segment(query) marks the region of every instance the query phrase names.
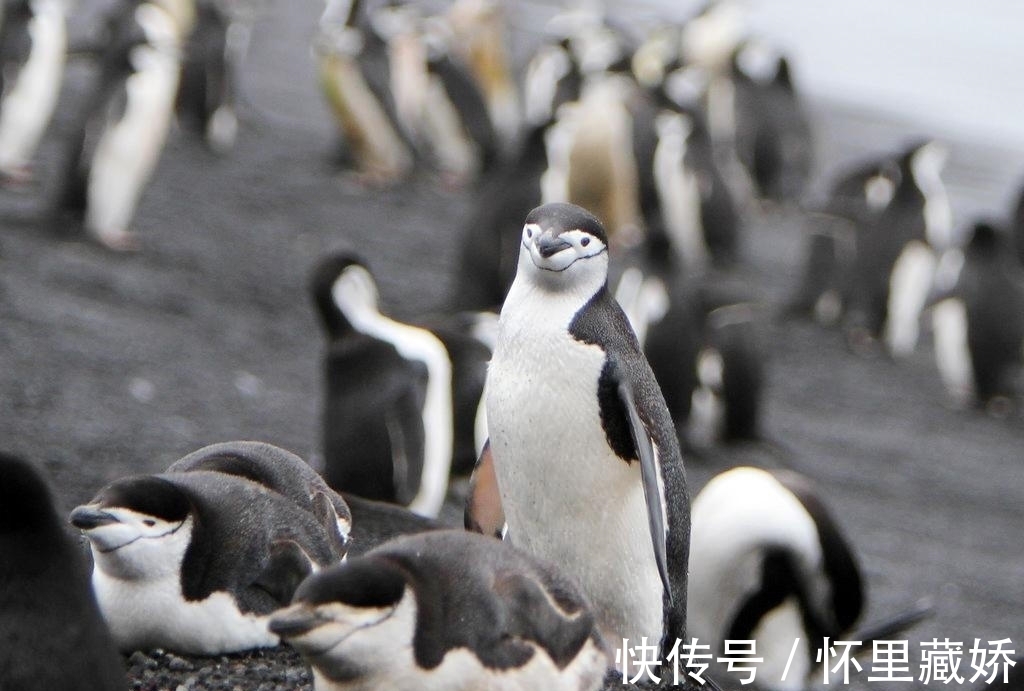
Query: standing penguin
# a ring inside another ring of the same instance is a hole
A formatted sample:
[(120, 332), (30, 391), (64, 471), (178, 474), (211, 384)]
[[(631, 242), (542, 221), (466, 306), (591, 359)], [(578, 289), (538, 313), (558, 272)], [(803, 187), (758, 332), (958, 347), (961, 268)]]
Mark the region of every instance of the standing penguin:
[[(859, 568), (850, 547), (826, 509), (805, 479), (792, 473), (770, 472), (750, 467), (738, 467), (714, 477), (693, 501), (688, 613), (690, 634), (712, 645), (712, 654), (721, 655), (724, 640), (756, 640), (756, 653), (765, 659), (757, 667), (759, 682), (778, 689), (803, 689), (814, 666), (814, 646), (806, 643), (840, 636), (851, 631), (863, 608), (864, 595)], [(787, 681), (780, 683), (796, 639), (804, 646), (788, 667)]]
[(453, 450), (452, 362), (444, 345), (432, 332), (393, 320), (380, 313), (376, 284), (370, 273), (355, 256), (339, 254), (324, 259), (313, 272), (310, 289), (330, 342), (325, 360), (325, 398), (323, 418), (325, 478), (332, 488), (368, 498), (402, 503), (421, 515), (437, 516), (447, 489)]
[(496, 540), (467, 532), (450, 530), (393, 540), (360, 557), (312, 576), (298, 588), (292, 606), (274, 615), (270, 628), (290, 643), (312, 667), (315, 691), (370, 691), (374, 689), (500, 689), (504, 691), (594, 691), (600, 687), (606, 671), (606, 656), (593, 612), (576, 587), (561, 573)]
[(31, 162), (55, 108), (61, 87), (67, 48), (66, 11), (64, 0), (7, 0), (4, 4), (0, 27), (0, 80), (0, 173), (4, 181), (23, 182), (31, 179)]
[(30, 465), (20, 459), (0, 453), (0, 688), (21, 691), (49, 691), (59, 689), (76, 689), (80, 691), (119, 691), (127, 688), (123, 663), (101, 616), (89, 584), (88, 573), (77, 547), (66, 533), (53, 507), (50, 493), (44, 481)]
[(977, 222), (966, 247), (947, 254), (940, 266), (949, 266), (953, 275), (945, 276), (941, 270), (939, 280), (949, 284), (941, 287), (932, 310), (936, 363), (951, 399), (958, 405), (991, 405), (994, 411), (1013, 395), (1012, 374), (1024, 361), (1024, 269), (1018, 263), (1003, 229), (991, 222)]
[(120, 649), (127, 651), (160, 647), (180, 652), (207, 655), (277, 645), (277, 637), (266, 629), (268, 615), (289, 602), (300, 581), (313, 571), (341, 560), (344, 555), (337, 537), (338, 527), (334, 512), (315, 514), (291, 499), (259, 483), (237, 475), (203, 469), (157, 475), (122, 478), (102, 489), (90, 503), (75, 508), (69, 521), (89, 539), (94, 561), (92, 584), (102, 612)]
[(564, 202), (539, 206), (527, 216), (522, 233), (517, 275), (502, 308), (486, 389), (486, 405), (493, 467), (511, 541), (539, 559), (559, 563), (593, 603), (600, 628), (608, 640), (638, 643), (643, 639), (662, 648), (662, 660), (676, 640), (685, 637), (686, 583), (689, 531), (689, 503), (683, 464), (672, 420), (654, 377), (626, 317), (608, 290), (608, 238), (599, 221), (584, 209)]
[(131, 0), (111, 17), (110, 36), (101, 56), (100, 75), (65, 153), (63, 176), (57, 187), (56, 212), (83, 217), (86, 231), (105, 246), (117, 250), (133, 249), (138, 242), (130, 227), (139, 199), (159, 159), (171, 122), (180, 73), (180, 53), (183, 40), (190, 29), (193, 16), (191, 0), (153, 0), (147, 3)]

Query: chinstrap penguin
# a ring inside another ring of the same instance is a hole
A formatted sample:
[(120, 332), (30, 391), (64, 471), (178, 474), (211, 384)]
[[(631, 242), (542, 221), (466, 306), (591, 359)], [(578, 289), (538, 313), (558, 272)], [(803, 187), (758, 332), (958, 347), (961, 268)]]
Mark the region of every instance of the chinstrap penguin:
[(92, 583), (102, 612), (120, 649), (126, 651), (159, 647), (178, 652), (208, 655), (276, 645), (279, 639), (265, 628), (268, 615), (289, 602), (294, 591), (305, 575), (343, 559), (334, 512), (318, 517), (282, 494), (238, 475), (206, 470), (124, 478), (109, 484), (88, 504), (75, 508), (69, 520), (88, 537), (94, 560)]
[(451, 359), (442, 341), (430, 331), (393, 320), (381, 313), (375, 280), (362, 262), (345, 253), (328, 256), (313, 271), (310, 288), (329, 341), (325, 362), (325, 383), (323, 417), (324, 479), (336, 490), (373, 499), (399, 503), (422, 515), (436, 516), (446, 495), (452, 459), (454, 434)]
[[(756, 654), (765, 659), (757, 665), (758, 682), (772, 689), (805, 689), (808, 675), (814, 670), (814, 647), (806, 643), (827, 637), (835, 639), (851, 631), (864, 606), (864, 588), (856, 556), (831, 515), (805, 479), (793, 473), (738, 467), (716, 476), (693, 498), (688, 618), (689, 634), (712, 644), (711, 653), (721, 655), (724, 640), (756, 640)], [(785, 681), (781, 681), (794, 641), (798, 637), (804, 645), (792, 661)]]
[(272, 617), (270, 628), (300, 652), (312, 668), (316, 691), (358, 691), (385, 688), (407, 691), (490, 689), (509, 691), (557, 690), (588, 691), (600, 688), (607, 666), (607, 656), (592, 612), (586, 600), (568, 579), (504, 543), (464, 531), (443, 531), (393, 540), (362, 556), (309, 577), (296, 592), (293, 605)]
[(80, 551), (66, 532), (53, 506), (50, 491), (38, 471), (21, 459), (0, 453), (0, 688), (21, 691), (53, 691), (59, 689), (75, 689), (81, 691), (119, 691), (126, 688), (124, 665), (101, 616), (89, 584), (89, 576)]
[[(538, 207), (527, 216), (522, 232), (518, 271), (502, 309), (486, 389), (486, 406), (496, 484), (512, 543), (534, 556), (562, 565), (594, 605), (599, 628), (609, 641), (638, 645), (643, 638), (667, 652), (677, 639), (685, 638), (686, 577), (689, 531), (689, 506), (684, 467), (672, 421), (657, 383), (623, 312), (608, 291), (608, 239), (598, 219), (572, 204), (556, 203)], [(492, 507), (499, 499), (472, 497), (471, 504)]]

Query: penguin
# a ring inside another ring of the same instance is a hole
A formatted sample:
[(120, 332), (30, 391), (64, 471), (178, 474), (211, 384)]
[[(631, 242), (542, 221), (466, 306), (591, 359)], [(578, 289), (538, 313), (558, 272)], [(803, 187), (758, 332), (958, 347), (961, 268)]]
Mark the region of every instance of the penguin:
[(63, 0), (8, 0), (4, 5), (0, 36), (0, 58), (4, 75), (0, 77), (0, 174), (7, 183), (25, 183), (32, 179), (32, 161), (39, 144), (52, 117), (60, 93), (67, 51), (66, 7)]
[(419, 689), (475, 689), (595, 691), (600, 688), (607, 668), (607, 656), (593, 611), (572, 581), (553, 568), (497, 540), (467, 532), (450, 530), (406, 537), (386, 543), (359, 558), (310, 576), (296, 591), (292, 606), (274, 615), (270, 628), (298, 651), (312, 668), (315, 691), (359, 691), (382, 688)]
[(329, 341), (325, 362), (325, 384), (323, 417), (324, 477), (330, 487), (367, 498), (401, 503), (420, 515), (436, 516), (445, 500), (453, 454), (453, 430), (452, 361), (442, 341), (428, 330), (395, 321), (381, 314), (375, 281), (363, 262), (346, 252), (325, 257), (314, 269), (309, 287)]
[(248, 479), (278, 493), (307, 511), (316, 514), (322, 525), (330, 525), (333, 521), (337, 526), (335, 549), (344, 555), (352, 527), (352, 515), (346, 501), (326, 484), (320, 475), (297, 455), (268, 443), (252, 441), (232, 441), (208, 445), (188, 454), (169, 466), (166, 472), (175, 473), (203, 470), (224, 473)]
[(220, 154), (227, 153), (234, 145), (238, 130), (236, 103), (241, 57), (248, 41), (248, 29), (239, 22), (235, 22), (218, 0), (197, 0), (195, 6), (195, 23), (184, 46), (180, 80), (174, 108), (179, 122), (200, 135), (211, 151)]
[(785, 681), (781, 682), (795, 638), (805, 642), (840, 638), (850, 632), (864, 609), (864, 583), (855, 553), (827, 508), (804, 477), (787, 472), (739, 466), (716, 476), (693, 498), (689, 568), (688, 614), (689, 634), (710, 643), (713, 656), (723, 654), (723, 640), (756, 640), (756, 652), (764, 661), (757, 663), (758, 683), (780, 689), (803, 689), (815, 667), (813, 646), (805, 645), (791, 661)]
[(98, 78), (65, 152), (62, 176), (57, 186), (55, 210), (58, 219), (67, 212), (81, 219), (88, 234), (112, 250), (133, 250), (139, 242), (130, 227), (138, 202), (159, 158), (168, 133), (179, 82), (181, 44), (191, 26), (188, 0), (154, 0), (150, 2), (131, 2), (114, 12), (110, 20), (110, 37), (103, 51)]
[(122, 652), (158, 647), (186, 654), (211, 655), (277, 645), (278, 637), (266, 629), (269, 614), (288, 603), (305, 575), (342, 559), (333, 511), (325, 521), (283, 495), (244, 477), (206, 469), (122, 478), (106, 486), (89, 503), (72, 510), (69, 521), (88, 538), (94, 562), (92, 581), (101, 612)]
[(319, 21), (313, 45), (320, 88), (339, 126), (346, 155), (363, 181), (373, 184), (390, 184), (407, 176), (413, 168), (415, 160), (410, 144), (398, 126), (394, 101), (390, 89), (390, 68), (386, 41), (374, 30), (361, 0), (328, 0)]
[(865, 349), (876, 339), (883, 341), (892, 357), (905, 357), (913, 351), (919, 338), (919, 318), (931, 291), (939, 253), (953, 246), (952, 231), (952, 212), (941, 176), (948, 150), (940, 143), (930, 139), (912, 143), (901, 152), (897, 160), (899, 179), (887, 204), (866, 223), (859, 227), (850, 288), (851, 293), (846, 326), (848, 338), (855, 349)]
[(736, 156), (751, 179), (755, 193), (761, 198), (780, 204), (799, 202), (813, 170), (813, 140), (810, 124), (795, 88), (788, 59), (762, 42), (745, 41), (734, 52), (731, 75), (734, 92), (735, 142)]
[(0, 687), (22, 691), (45, 691), (53, 689), (78, 689), (82, 691), (119, 691), (128, 687), (123, 662), (105, 625), (90, 587), (88, 571), (77, 547), (65, 531), (54, 507), (50, 490), (38, 471), (22, 459), (0, 452)]
[(951, 401), (958, 406), (979, 405), (999, 413), (1016, 393), (1013, 388), (1013, 376), (1024, 362), (1024, 268), (1017, 263), (1011, 241), (1005, 229), (992, 221), (978, 221), (972, 227), (969, 241), (963, 250), (951, 250), (940, 263), (937, 291), (931, 308), (936, 364)]
[[(689, 502), (682, 458), (669, 410), (627, 319), (608, 289), (608, 238), (601, 223), (588, 211), (565, 202), (539, 206), (526, 217), (516, 277), (502, 308), (485, 390), (487, 419), (496, 484), (512, 543), (539, 559), (557, 561), (593, 603), (599, 627), (607, 640), (647, 641), (662, 648), (664, 660), (677, 639), (685, 638), (686, 574), (689, 528)], [(494, 505), (498, 497), (489, 502), (472, 500), (475, 505)]]

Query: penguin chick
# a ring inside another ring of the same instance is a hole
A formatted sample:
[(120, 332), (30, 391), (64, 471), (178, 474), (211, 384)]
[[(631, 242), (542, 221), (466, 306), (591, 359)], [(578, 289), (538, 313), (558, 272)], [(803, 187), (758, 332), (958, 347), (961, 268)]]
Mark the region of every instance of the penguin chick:
[(509, 691), (531, 691), (538, 689), (585, 691), (600, 688), (608, 664), (589, 604), (566, 578), (509, 546), (490, 538), (460, 531), (441, 531), (393, 540), (364, 555), (310, 577), (297, 589), (292, 606), (274, 615), (270, 628), (297, 649), (312, 667), (315, 691), (357, 691), (384, 688), (411, 690), (499, 689)]
[(268, 614), (289, 602), (299, 582), (312, 571), (340, 560), (344, 555), (337, 551), (337, 523), (321, 524), (316, 517), (286, 497), (250, 480), (219, 472), (196, 470), (120, 479), (103, 488), (90, 503), (74, 509), (69, 520), (88, 537), (94, 561), (92, 582), (101, 610), (119, 647), (125, 651), (158, 647), (191, 654), (215, 654), (276, 645), (279, 640), (265, 628)]
[(126, 688), (124, 665), (104, 623), (89, 585), (88, 572), (74, 543), (65, 532), (53, 505), (50, 492), (40, 474), (23, 460), (0, 453), (0, 688), (22, 691), (50, 691), (58, 689), (76, 689), (80, 691), (119, 691)]

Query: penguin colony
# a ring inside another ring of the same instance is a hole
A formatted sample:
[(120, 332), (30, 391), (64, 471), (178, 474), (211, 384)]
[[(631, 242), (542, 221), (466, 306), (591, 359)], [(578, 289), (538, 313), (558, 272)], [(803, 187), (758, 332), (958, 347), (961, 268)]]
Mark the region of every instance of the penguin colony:
[[(348, 249), (324, 257), (310, 270), (309, 294), (324, 331), (320, 474), (297, 455), (263, 442), (226, 442), (198, 449), (158, 473), (114, 479), (68, 516), (92, 552), (91, 582), (64, 532), (39, 473), (22, 460), (0, 455), (0, 638), (31, 629), (40, 640), (0, 645), (2, 688), (125, 688), (121, 653), (159, 648), (203, 656), (288, 644), (309, 664), (315, 689), (598, 689), (609, 673), (625, 678), (639, 671), (616, 644), (649, 640), (664, 660), (677, 640), (757, 640), (766, 680), (780, 677), (790, 640), (853, 635), (865, 606), (866, 584), (852, 543), (809, 481), (790, 472), (741, 467), (722, 472), (697, 493), (687, 484), (685, 463), (725, 441), (770, 444), (760, 421), (765, 375), (758, 299), (729, 282), (753, 217), (777, 206), (800, 208), (808, 222), (803, 277), (785, 312), (841, 327), (852, 350), (908, 358), (930, 332), (937, 372), (952, 404), (1008, 416), (1018, 400), (1014, 380), (1024, 355), (1024, 194), (1008, 220), (981, 219), (959, 233), (940, 174), (946, 154), (940, 141), (921, 140), (836, 174), (822, 198), (812, 196), (813, 138), (787, 57), (744, 32), (736, 6), (711, 2), (683, 24), (658, 24), (641, 36), (599, 12), (569, 11), (554, 17), (516, 78), (500, 2), (459, 0), (437, 15), (414, 3), (327, 0), (311, 43), (316, 75), (338, 130), (340, 159), (368, 193), (426, 171), (442, 189), (470, 188), (476, 198), (461, 239), (456, 296), (444, 314), (405, 322), (389, 315), (369, 262)], [(245, 13), (213, 0), (122, 0), (112, 8), (94, 45), (69, 53), (65, 9), (61, 0), (5, 1), (0, 36), (4, 83), (0, 109), (0, 176), (13, 189), (38, 176), (32, 161), (54, 109), (66, 60), (90, 60), (95, 78), (62, 148), (46, 216), (61, 230), (80, 223), (86, 234), (114, 251), (137, 246), (132, 219), (175, 121), (198, 133), (214, 152), (228, 153), (238, 133), (238, 74), (248, 32)], [(466, 501), (465, 532), (437, 518), (451, 497)], [(815, 660), (799, 658), (786, 688), (805, 688)], [(60, 670), (41, 661), (75, 652)], [(914, 624), (910, 615), (889, 624), (892, 633)]]

